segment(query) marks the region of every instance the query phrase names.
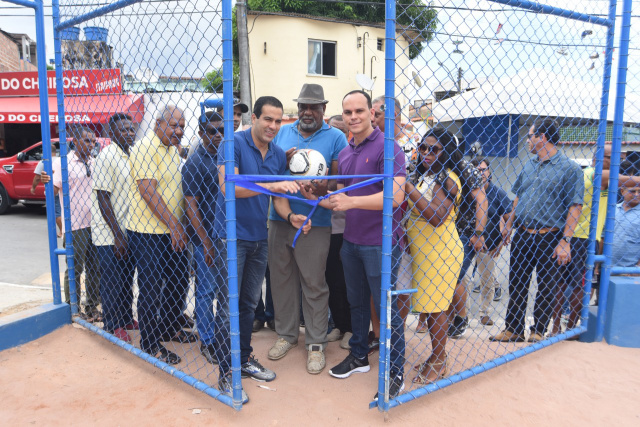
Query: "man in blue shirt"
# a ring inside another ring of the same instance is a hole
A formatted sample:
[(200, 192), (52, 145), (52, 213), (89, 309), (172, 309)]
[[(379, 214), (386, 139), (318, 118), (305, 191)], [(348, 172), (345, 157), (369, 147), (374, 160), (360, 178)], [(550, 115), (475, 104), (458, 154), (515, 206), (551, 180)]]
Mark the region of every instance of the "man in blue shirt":
[[(235, 191), (237, 250), (237, 272), (239, 303), (240, 346), (243, 377), (248, 377), (261, 381), (273, 381), (276, 376), (274, 372), (262, 366), (252, 355), (251, 338), (255, 309), (257, 305), (267, 265), (267, 216), (270, 196), (236, 185)], [(234, 174), (253, 175), (284, 175), (286, 168), (286, 156), (284, 151), (272, 142), (280, 128), (283, 114), (283, 107), (280, 101), (273, 97), (267, 96), (258, 98), (254, 106), (251, 128), (234, 134)], [(215, 215), (215, 247), (218, 255), (215, 260), (216, 275), (224, 281), (227, 277), (227, 243), (225, 207), (225, 166), (224, 150), (218, 150), (218, 165), (220, 189)], [(215, 342), (219, 346), (223, 346), (224, 358), (219, 358), (220, 370), (219, 390), (231, 397), (231, 380), (230, 373), (231, 357), (229, 340)], [(260, 182), (256, 184), (274, 193), (296, 193), (299, 188), (297, 183), (289, 181)], [(300, 227), (307, 217), (302, 215), (292, 215), (290, 221)], [(243, 392), (243, 400), (248, 402), (248, 397)]]
[[(221, 336), (221, 342), (224, 342), (229, 332), (228, 303), (226, 281), (216, 280), (214, 269), (215, 251), (213, 243), (214, 233), (215, 209), (219, 190), (218, 181), (217, 152), (224, 133), (222, 116), (209, 110), (199, 118), (199, 135), (201, 140), (192, 156), (188, 158), (182, 170), (182, 184), (186, 207), (186, 213), (189, 220), (188, 235), (194, 246), (194, 258), (196, 262), (197, 278), (195, 293), (195, 307), (196, 323), (201, 342), (201, 353), (209, 363), (217, 363), (218, 357), (224, 357), (221, 346), (215, 346), (215, 329)], [(219, 304), (218, 327), (214, 329), (213, 301), (217, 294)]]
[(509, 243), (512, 230), (516, 228), (511, 251), (511, 261), (509, 279), (509, 300), (504, 330), (489, 340), (503, 342), (524, 342), (525, 317), (530, 280), (535, 267), (538, 285), (534, 308), (534, 322), (528, 342), (542, 341), (550, 319), (556, 286), (561, 279), (561, 266), (571, 261), (571, 240), (582, 209), (584, 190), (584, 178), (580, 167), (559, 151), (556, 146), (560, 137), (558, 125), (552, 119), (540, 119), (529, 129), (529, 141), (532, 153), (537, 156), (527, 163), (515, 182), (512, 191), (516, 196), (511, 214), (503, 231), (505, 244)]
[(616, 206), (615, 217), (615, 223), (611, 261), (611, 265), (619, 267), (629, 267), (640, 266), (640, 186), (629, 180), (622, 189), (622, 194), (624, 201)]
[[(271, 275), (271, 286), (275, 315), (275, 325), (278, 338), (268, 354), (270, 360), (280, 360), (297, 344), (299, 334), (300, 300), (302, 296), (302, 308), (305, 321), (305, 343), (308, 349), (307, 370), (310, 374), (319, 374), (325, 367), (324, 349), (327, 343), (329, 289), (325, 279), (325, 270), (331, 236), (331, 210), (318, 206), (311, 219), (314, 225), (307, 234), (298, 238), (294, 249), (292, 244), (299, 227), (290, 220), (296, 213), (307, 217), (313, 207), (307, 203), (283, 198), (274, 198), (269, 217), (269, 267)], [(299, 120), (292, 124), (284, 126), (274, 140), (275, 144), (286, 151), (298, 149), (314, 149), (322, 154), (333, 175), (337, 173), (339, 152), (347, 145), (346, 136), (339, 130), (328, 126), (323, 119), (328, 101), (324, 99), (323, 87), (316, 84), (304, 84), (297, 100)], [(318, 180), (314, 185), (314, 194), (325, 195), (329, 186), (335, 191), (336, 181)]]

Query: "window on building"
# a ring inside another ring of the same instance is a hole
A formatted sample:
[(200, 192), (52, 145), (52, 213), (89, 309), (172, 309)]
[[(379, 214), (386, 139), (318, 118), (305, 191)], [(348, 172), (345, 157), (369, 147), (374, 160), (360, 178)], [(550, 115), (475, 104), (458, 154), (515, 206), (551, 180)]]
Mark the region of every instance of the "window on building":
[(384, 39), (382, 38), (377, 38), (377, 50), (380, 51), (384, 51)]
[(308, 74), (330, 76), (336, 76), (336, 42), (321, 41), (315, 40), (308, 40)]

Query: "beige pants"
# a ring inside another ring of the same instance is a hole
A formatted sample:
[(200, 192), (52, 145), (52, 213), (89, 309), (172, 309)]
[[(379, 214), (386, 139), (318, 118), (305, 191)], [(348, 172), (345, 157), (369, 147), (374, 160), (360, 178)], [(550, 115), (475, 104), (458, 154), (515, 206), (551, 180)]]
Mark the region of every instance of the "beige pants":
[[(495, 259), (487, 252), (481, 252), (476, 254), (475, 261), (477, 265), (477, 270), (481, 280), (480, 287), (480, 293), (481, 297), (479, 314), (482, 316), (489, 315), (488, 311), (495, 294), (495, 290), (497, 286), (497, 282), (494, 275), (495, 263)], [(464, 286), (468, 289), (469, 280), (470, 274), (466, 274), (462, 281)]]

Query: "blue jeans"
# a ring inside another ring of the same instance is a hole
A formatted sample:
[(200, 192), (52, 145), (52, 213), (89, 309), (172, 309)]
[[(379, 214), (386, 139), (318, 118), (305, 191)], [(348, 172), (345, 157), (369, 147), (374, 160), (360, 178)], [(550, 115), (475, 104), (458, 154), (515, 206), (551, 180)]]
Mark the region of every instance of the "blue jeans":
[(188, 256), (187, 251), (175, 252), (171, 246), (171, 238), (169, 234), (149, 234), (129, 231), (128, 236), (132, 254), (137, 268), (139, 293), (137, 305), (141, 339), (140, 344), (142, 350), (153, 355), (158, 351), (161, 340), (169, 340), (182, 327), (176, 318), (182, 314), (187, 293), (189, 281)]
[(470, 237), (460, 233), (460, 240), (463, 246), (464, 250), (464, 256), (462, 265), (460, 273), (458, 279), (458, 283), (461, 283), (469, 268), (476, 254), (476, 253), (473, 247), (470, 243)]
[[(197, 329), (202, 343), (205, 345), (213, 345), (216, 341), (216, 331), (223, 329), (220, 333), (229, 333), (229, 321), (228, 290), (226, 277), (222, 277), (218, 274), (218, 270), (215, 266), (210, 267), (206, 264), (204, 256), (204, 246), (195, 244), (193, 256), (195, 262), (198, 281), (197, 282), (195, 292), (195, 312)], [(213, 300), (217, 298), (217, 308), (215, 317), (213, 311)], [(226, 339), (225, 335), (221, 335), (222, 343)]]
[[(237, 268), (239, 321), (240, 337), (241, 363), (246, 363), (252, 353), (251, 340), (255, 312), (261, 292), (262, 284), (266, 273), (268, 254), (267, 239), (255, 242), (242, 240), (237, 240)], [(216, 262), (216, 276), (226, 283), (227, 277), (227, 239), (215, 239), (217, 253)], [(231, 352), (227, 351), (224, 357), (218, 359), (220, 364), (220, 376), (229, 371), (231, 364)], [(228, 336), (220, 339), (216, 338), (218, 348), (231, 348)]]
[[(382, 250), (381, 246), (356, 245), (344, 239), (341, 251), (342, 260), (350, 310), (353, 335), (349, 342), (352, 354), (359, 359), (368, 356), (368, 332), (371, 319), (370, 300), (372, 295), (378, 316), (380, 316), (381, 290)], [(399, 313), (396, 296), (391, 299), (391, 319), (390, 356), (391, 370), (402, 374), (405, 360), (405, 345), (403, 321)], [(401, 252), (399, 246), (394, 246), (392, 254), (391, 286), (395, 285)]]
[(130, 249), (125, 260), (121, 260), (117, 259), (114, 253), (114, 246), (97, 246), (98, 256), (102, 273), (100, 279), (100, 293), (104, 318), (104, 330), (111, 333), (118, 328), (124, 328), (125, 326), (133, 323), (132, 305), (133, 299), (133, 283), (135, 268)]
[(255, 319), (260, 321), (264, 323), (268, 321), (274, 320), (274, 313), (273, 300), (271, 291), (271, 287), (270, 274), (268, 266), (267, 266), (265, 278), (266, 280), (266, 293), (264, 296), (264, 302), (263, 299), (263, 295), (261, 294), (255, 313)]

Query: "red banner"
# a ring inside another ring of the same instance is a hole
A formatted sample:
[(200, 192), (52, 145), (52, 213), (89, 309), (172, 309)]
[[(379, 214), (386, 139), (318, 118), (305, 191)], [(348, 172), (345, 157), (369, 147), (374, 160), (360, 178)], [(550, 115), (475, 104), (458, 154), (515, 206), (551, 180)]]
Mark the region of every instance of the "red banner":
[[(102, 69), (88, 70), (71, 70), (63, 71), (64, 95), (71, 95), (119, 94), (122, 93), (122, 85), (120, 69)], [(37, 72), (8, 72), (6, 73), (0, 73), (0, 96), (6, 97), (11, 96), (39, 96), (39, 81)], [(47, 78), (48, 94), (52, 95), (56, 95), (56, 82), (55, 71), (47, 71)]]

